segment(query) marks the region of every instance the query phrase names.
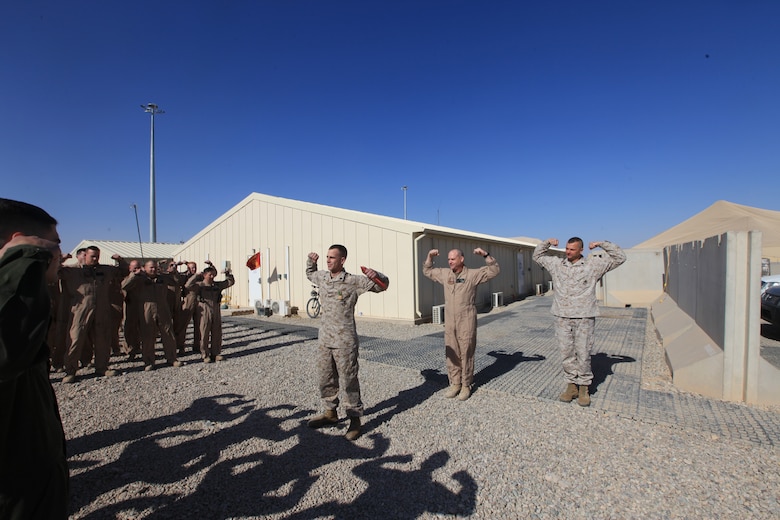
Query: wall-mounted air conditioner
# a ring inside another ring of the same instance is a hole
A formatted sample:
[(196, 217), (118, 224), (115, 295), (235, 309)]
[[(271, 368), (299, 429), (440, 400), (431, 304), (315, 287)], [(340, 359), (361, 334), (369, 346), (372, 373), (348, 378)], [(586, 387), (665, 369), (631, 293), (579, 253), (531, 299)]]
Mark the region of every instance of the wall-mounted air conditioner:
[(433, 306), (432, 309), (432, 320), (433, 324), (444, 324), (444, 313), (445, 305), (441, 305)]
[(290, 305), (288, 300), (273, 300), (271, 303), (271, 308), (274, 314), (279, 314), (285, 316), (290, 316)]

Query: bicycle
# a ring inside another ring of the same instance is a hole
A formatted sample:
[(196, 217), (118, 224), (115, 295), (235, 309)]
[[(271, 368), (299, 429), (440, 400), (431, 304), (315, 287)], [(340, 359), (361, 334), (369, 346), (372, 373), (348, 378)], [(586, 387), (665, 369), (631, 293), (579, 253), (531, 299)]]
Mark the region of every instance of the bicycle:
[(307, 315), (311, 318), (316, 318), (319, 316), (321, 309), (321, 303), (319, 299), (319, 295), (318, 290), (316, 286), (312, 286), (313, 288), (310, 294), (311, 296), (307, 303), (306, 308)]

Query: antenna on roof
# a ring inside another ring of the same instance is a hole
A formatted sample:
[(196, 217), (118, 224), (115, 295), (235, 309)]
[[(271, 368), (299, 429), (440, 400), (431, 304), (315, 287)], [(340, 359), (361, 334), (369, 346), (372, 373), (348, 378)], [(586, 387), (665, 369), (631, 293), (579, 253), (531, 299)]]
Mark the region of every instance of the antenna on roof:
[(139, 246), (141, 256), (141, 260), (143, 264), (145, 262), (143, 253), (142, 242), (141, 238), (140, 227), (138, 219), (137, 207), (135, 203), (134, 202), (131, 206), (134, 210), (135, 214), (135, 218), (137, 227), (138, 234)]

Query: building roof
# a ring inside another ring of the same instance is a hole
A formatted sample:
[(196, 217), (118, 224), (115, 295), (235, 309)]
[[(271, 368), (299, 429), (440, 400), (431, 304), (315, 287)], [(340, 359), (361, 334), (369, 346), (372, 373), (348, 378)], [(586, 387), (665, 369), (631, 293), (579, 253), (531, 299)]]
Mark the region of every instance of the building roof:
[(291, 199), (284, 198), (253, 192), (223, 214), (185, 243), (180, 245), (174, 255), (180, 250), (185, 250), (190, 243), (205, 235), (218, 226), (232, 215), (254, 201), (261, 201), (285, 207), (306, 211), (313, 211), (336, 218), (369, 224), (412, 234), (434, 232), (455, 236), (461, 236), (489, 241), (529, 247), (535, 247), (536, 243), (531, 242), (521, 239), (515, 239), (490, 235), (392, 217)]
[(543, 240), (541, 239), (530, 237), (526, 237), (520, 236), (522, 237), (513, 237), (512, 240), (513, 240), (527, 244), (530, 244), (535, 246), (543, 242)]
[(73, 258), (65, 262), (65, 265), (76, 264), (75, 257), (78, 250), (92, 245), (96, 246), (100, 249), (101, 257), (101, 263), (108, 264), (113, 254), (118, 254), (125, 259), (151, 259), (156, 260), (169, 258), (173, 258), (174, 252), (179, 248), (181, 244), (162, 243), (146, 243), (119, 241), (93, 240), (82, 240), (70, 253)]
[(720, 235), (728, 231), (762, 231), (762, 256), (776, 260), (780, 259), (780, 211), (768, 210), (741, 205), (722, 200), (716, 202), (704, 210), (679, 224), (634, 247), (636, 249), (661, 249), (667, 246), (705, 239), (714, 236)]

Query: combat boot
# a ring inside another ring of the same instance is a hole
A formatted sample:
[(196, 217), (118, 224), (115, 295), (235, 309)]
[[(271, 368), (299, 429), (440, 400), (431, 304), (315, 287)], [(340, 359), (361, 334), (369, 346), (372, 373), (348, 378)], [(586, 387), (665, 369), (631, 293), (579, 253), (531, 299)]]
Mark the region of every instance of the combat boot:
[(351, 417), (349, 426), (345, 436), (347, 440), (353, 441), (357, 439), (361, 432), (361, 422), (360, 417)]
[(461, 385), (450, 385), (446, 392), (445, 391), (444, 397), (449, 398), (453, 398), (457, 396), (461, 390)]
[(559, 400), (565, 402), (571, 402), (574, 398), (578, 396), (578, 389), (576, 384), (572, 383), (568, 383), (567, 387), (563, 393), (559, 396)]
[(321, 428), (321, 427), (335, 424), (338, 422), (338, 418), (337, 413), (335, 409), (328, 409), (324, 413), (314, 417), (308, 423), (309, 428)]
[(468, 400), (471, 395), (471, 389), (470, 385), (463, 385), (458, 395), (458, 400), (463, 401)]
[(589, 387), (586, 385), (579, 385), (579, 395), (577, 401), (578, 405), (585, 407), (589, 406), (591, 401), (589, 394)]

